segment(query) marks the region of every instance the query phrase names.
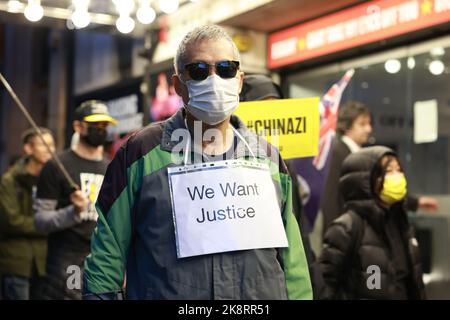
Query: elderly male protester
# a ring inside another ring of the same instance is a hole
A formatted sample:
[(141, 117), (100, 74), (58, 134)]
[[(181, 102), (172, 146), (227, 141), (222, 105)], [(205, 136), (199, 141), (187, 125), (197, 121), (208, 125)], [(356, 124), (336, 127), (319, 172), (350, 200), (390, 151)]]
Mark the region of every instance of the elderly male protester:
[(203, 26), (195, 29), (187, 34), (179, 45), (174, 62), (176, 74), (172, 77), (176, 91), (182, 98), (185, 106), (168, 120), (150, 125), (131, 137), (118, 153), (108, 168), (97, 203), (99, 218), (97, 228), (93, 235), (91, 255), (86, 259), (84, 290), (86, 299), (117, 299), (123, 297), (121, 288), (126, 274), (126, 297), (130, 299), (312, 299), (312, 293), (307, 264), (298, 225), (292, 212), (290, 178), (276, 148), (249, 132), (240, 119), (232, 114), (238, 106), (243, 79), (238, 49), (223, 29), (217, 26)]

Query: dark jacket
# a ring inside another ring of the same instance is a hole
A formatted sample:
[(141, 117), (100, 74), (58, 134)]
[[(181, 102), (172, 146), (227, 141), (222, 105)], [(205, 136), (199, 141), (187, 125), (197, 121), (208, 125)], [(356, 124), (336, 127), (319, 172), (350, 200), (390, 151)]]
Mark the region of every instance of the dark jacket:
[[(375, 164), (384, 154), (393, 153), (390, 149), (383, 147), (369, 147), (349, 156), (343, 164), (340, 186), (345, 204), (346, 213), (335, 220), (326, 232), (323, 251), (319, 259), (327, 289), (322, 298), (379, 299), (421, 299), (425, 297), (419, 251), (413, 228), (409, 224), (403, 203), (397, 203), (388, 210), (379, 206), (374, 199), (370, 184), (370, 175)], [(380, 268), (381, 276), (380, 289), (370, 289), (367, 283), (371, 281), (372, 272), (370, 266), (376, 266)], [(397, 288), (404, 288), (403, 292)]]
[(342, 199), (340, 199), (339, 186), (339, 181), (342, 164), (346, 158), (351, 152), (348, 146), (343, 142), (338, 135), (332, 142), (329, 169), (320, 207), (323, 214), (323, 234), (325, 234), (326, 230), (331, 224), (342, 212), (341, 210), (343, 206)]
[[(97, 294), (118, 291), (122, 286), (126, 268), (127, 297), (133, 299), (311, 299), (311, 285), (298, 225), (292, 212), (291, 197), (291, 182), (285, 166), (276, 149), (270, 146), (249, 131), (237, 117), (231, 116), (231, 123), (245, 138), (253, 153), (274, 168), (272, 175), (290, 248), (274, 248), (246, 250), (205, 255), (181, 259), (177, 258), (175, 233), (168, 179), (168, 167), (173, 166), (179, 161), (170, 153), (178, 142), (170, 140), (175, 129), (185, 128), (183, 110), (181, 110), (167, 121), (150, 125), (133, 136), (118, 152), (108, 168), (97, 203), (99, 217), (96, 230), (93, 234), (91, 252), (85, 262), (85, 292)], [(249, 152), (241, 140), (236, 147), (236, 158), (249, 158)]]
[(36, 231), (34, 225), (34, 221), (32, 205), (32, 193), (37, 183), (37, 178), (26, 172), (25, 167), (26, 159), (21, 159), (7, 172), (2, 176), (0, 184), (0, 274), (31, 278), (33, 265), (34, 263), (39, 276), (45, 275), (45, 266), (47, 251), (47, 240), (46, 236)]

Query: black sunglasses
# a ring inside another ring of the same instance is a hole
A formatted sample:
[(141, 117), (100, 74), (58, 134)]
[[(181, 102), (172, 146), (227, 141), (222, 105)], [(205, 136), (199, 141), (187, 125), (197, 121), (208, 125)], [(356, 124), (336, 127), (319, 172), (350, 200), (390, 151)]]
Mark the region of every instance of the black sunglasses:
[(185, 69), (188, 71), (190, 78), (197, 81), (204, 80), (209, 76), (211, 71), (210, 67), (215, 67), (216, 73), (222, 78), (227, 79), (235, 77), (239, 68), (239, 62), (237, 61), (224, 60), (216, 62), (214, 65), (207, 64), (206, 62), (196, 62), (185, 65)]

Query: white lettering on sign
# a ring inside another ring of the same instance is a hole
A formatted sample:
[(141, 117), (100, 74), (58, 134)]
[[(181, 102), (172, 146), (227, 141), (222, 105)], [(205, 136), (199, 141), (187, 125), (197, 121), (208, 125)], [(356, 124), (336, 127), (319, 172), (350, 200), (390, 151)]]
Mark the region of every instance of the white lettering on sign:
[(419, 9), (420, 9), (418, 1), (412, 1), (405, 3), (398, 6), (399, 18), (399, 22), (402, 23), (411, 22), (409, 21), (417, 20), (419, 17), (420, 12)]
[(391, 7), (381, 11), (381, 25), (382, 29), (384, 29), (392, 27), (396, 25), (397, 23), (397, 11), (395, 7)]
[(328, 28), (327, 29), (327, 39), (328, 43), (332, 43), (344, 40), (345, 38), (344, 28), (344, 24), (342, 23), (335, 25)]
[(297, 42), (297, 38), (293, 37), (295, 38), (290, 38), (273, 44), (271, 50), (271, 55), (272, 59), (279, 59), (290, 55), (295, 54), (296, 50)]
[(440, 13), (442, 12), (449, 11), (450, 9), (450, 0), (435, 0), (434, 9), (436, 13)]
[(311, 32), (308, 33), (306, 37), (307, 48), (309, 49), (313, 49), (324, 46), (326, 43), (325, 35), (325, 30), (323, 29), (319, 29), (319, 30)]
[[(339, 42), (351, 39), (356, 37), (378, 32), (382, 30), (395, 27), (400, 23), (405, 23), (419, 19), (420, 10), (419, 1), (409, 1), (409, 2), (383, 9), (376, 5), (371, 5), (367, 7), (366, 14), (356, 18), (323, 28), (311, 31), (306, 34), (306, 48), (309, 50), (315, 49)], [(279, 59), (296, 53), (298, 49), (297, 44), (297, 38), (290, 38), (288, 39), (273, 43), (271, 50), (272, 59)], [(450, 0), (441, 0), (436, 2), (435, 10), (441, 10), (439, 11), (449, 10), (450, 4)]]
[[(450, 10), (450, 0), (407, 0), (401, 1), (388, 0), (384, 1), (369, 1), (369, 5), (361, 5), (354, 8), (306, 23), (285, 31), (278, 32), (269, 37), (272, 56), (269, 60), (269, 66), (283, 65), (293, 61), (300, 61), (338, 50), (343, 50), (351, 46), (363, 45), (365, 43), (380, 40), (435, 25), (448, 22), (447, 14)], [(286, 40), (281, 39), (277, 41), (271, 40), (275, 37), (290, 37)], [(288, 57), (292, 59), (277, 62), (273, 60)], [(303, 54), (305, 50), (311, 50), (308, 54)], [(353, 42), (348, 41), (354, 39), (358, 40)]]
[(307, 49), (313, 49), (327, 45), (372, 33), (378, 32), (384, 29), (395, 27), (399, 23), (409, 22), (419, 18), (419, 5), (417, 1), (411, 1), (401, 5), (391, 7), (381, 10), (379, 6), (372, 5), (367, 8), (367, 14), (332, 26), (312, 31), (307, 34)]
[(352, 38), (358, 36), (358, 20), (356, 19), (352, 19), (346, 22), (345, 23), (345, 36), (347, 39)]
[(381, 15), (379, 6), (374, 5), (370, 5), (367, 9), (366, 23), (367, 31), (370, 32), (376, 32), (380, 30), (381, 28)]
[(263, 248), (288, 247), (286, 235), (281, 217), (280, 206), (273, 181), (267, 164), (238, 160), (213, 162), (204, 164), (168, 168), (168, 172), (177, 244), (177, 254), (179, 258), (222, 252)]

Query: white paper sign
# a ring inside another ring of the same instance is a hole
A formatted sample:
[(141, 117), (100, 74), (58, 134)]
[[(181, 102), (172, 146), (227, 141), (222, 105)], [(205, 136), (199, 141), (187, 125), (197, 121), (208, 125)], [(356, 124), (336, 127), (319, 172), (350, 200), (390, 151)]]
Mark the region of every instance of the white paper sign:
[(222, 252), (263, 248), (287, 247), (288, 243), (284, 228), (274, 185), (270, 173), (268, 165), (242, 160), (232, 160), (230, 161), (220, 161), (188, 166), (168, 168), (169, 179), (177, 245), (177, 254), (179, 258)]
[(436, 141), (438, 137), (438, 106), (436, 100), (429, 100), (427, 101), (417, 101), (414, 105), (414, 141), (416, 144), (423, 143), (428, 143)]

